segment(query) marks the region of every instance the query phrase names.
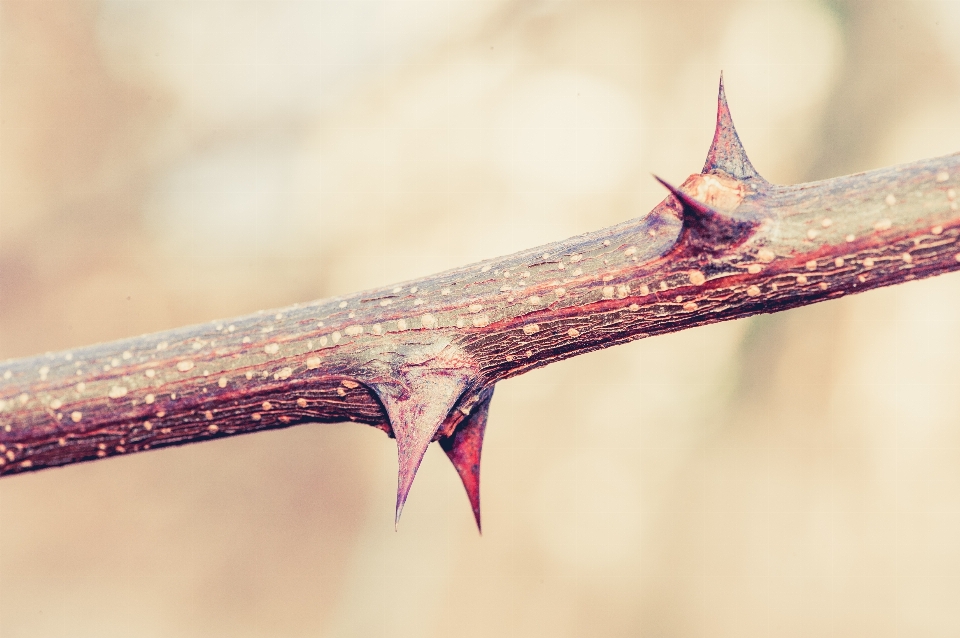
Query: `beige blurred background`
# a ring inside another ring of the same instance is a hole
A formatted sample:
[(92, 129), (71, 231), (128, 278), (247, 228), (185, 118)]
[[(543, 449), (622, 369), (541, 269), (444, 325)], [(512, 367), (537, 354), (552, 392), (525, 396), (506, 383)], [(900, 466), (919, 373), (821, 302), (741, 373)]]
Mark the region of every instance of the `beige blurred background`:
[[(423, 2), (1, 1), (0, 6), (0, 358), (32, 355), (382, 285), (606, 226), (645, 213), (665, 195), (649, 173), (678, 182), (701, 167), (712, 134), (717, 77), (723, 69), (736, 122), (756, 167), (772, 181), (794, 183), (960, 151), (960, 3), (926, 1), (523, 2), (511, 0)], [(780, 314), (697, 329), (582, 356), (500, 384), (494, 399), (483, 464), (484, 536), (477, 535), (459, 480), (438, 448), (428, 453), (400, 525), (393, 531), (396, 448), (380, 431), (355, 425), (312, 425), (4, 479), (0, 485), (0, 635), (53, 637), (520, 636), (957, 636), (960, 629), (960, 275), (950, 275)]]

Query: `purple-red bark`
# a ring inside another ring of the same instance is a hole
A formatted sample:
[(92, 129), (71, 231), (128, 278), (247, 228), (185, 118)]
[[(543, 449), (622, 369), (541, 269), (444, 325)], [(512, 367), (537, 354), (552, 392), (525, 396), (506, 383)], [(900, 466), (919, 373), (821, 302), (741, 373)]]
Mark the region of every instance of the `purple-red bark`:
[(774, 312), (960, 268), (958, 192), (960, 188), (960, 154), (844, 177), (793, 186), (771, 185), (754, 170), (736, 135), (721, 84), (716, 132), (703, 170), (677, 187), (647, 215), (596, 232), (394, 286), (233, 319), (0, 364), (0, 474), (10, 474), (305, 422), (359, 421), (380, 428), (397, 439), (399, 463), (397, 518), (428, 444), (438, 441), (459, 472), (480, 525), (479, 484), (480, 454), (490, 399), (496, 382), (554, 361), (639, 338), (766, 312)]

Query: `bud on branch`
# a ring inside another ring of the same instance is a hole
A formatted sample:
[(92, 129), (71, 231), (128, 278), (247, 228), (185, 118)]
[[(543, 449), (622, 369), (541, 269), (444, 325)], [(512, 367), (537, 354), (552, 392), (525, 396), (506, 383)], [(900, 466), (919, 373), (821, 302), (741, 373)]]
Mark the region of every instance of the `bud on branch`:
[(660, 180), (671, 194), (647, 215), (593, 233), (393, 286), (258, 314), (0, 364), (0, 473), (4, 475), (306, 422), (356, 421), (378, 427), (397, 440), (399, 459), (397, 520), (428, 445), (437, 440), (460, 473), (479, 527), (479, 466), (488, 409), (496, 382), (558, 360), (643, 337), (761, 313), (773, 312), (960, 269), (958, 190), (960, 186), (960, 154), (865, 173), (794, 186), (772, 185), (756, 172), (744, 151), (732, 122), (721, 82), (716, 133), (703, 170), (676, 187)]

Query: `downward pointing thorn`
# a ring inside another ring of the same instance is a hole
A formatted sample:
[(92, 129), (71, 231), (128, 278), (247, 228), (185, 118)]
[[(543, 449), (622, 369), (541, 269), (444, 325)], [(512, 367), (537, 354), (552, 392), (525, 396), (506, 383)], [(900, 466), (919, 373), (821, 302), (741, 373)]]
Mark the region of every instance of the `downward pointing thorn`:
[(471, 412), (460, 424), (452, 435), (439, 441), (441, 446), (454, 466), (460, 477), (468, 496), (478, 529), (482, 533), (480, 506), (480, 460), (483, 440), (493, 388), (491, 387), (481, 393), (479, 402), (472, 408)]
[(398, 480), (395, 521), (396, 528), (416, 474), (428, 447), (437, 431), (467, 386), (467, 375), (452, 369), (421, 369), (404, 376), (403, 383), (373, 383), (369, 384), (378, 395), (387, 413), (398, 447)]

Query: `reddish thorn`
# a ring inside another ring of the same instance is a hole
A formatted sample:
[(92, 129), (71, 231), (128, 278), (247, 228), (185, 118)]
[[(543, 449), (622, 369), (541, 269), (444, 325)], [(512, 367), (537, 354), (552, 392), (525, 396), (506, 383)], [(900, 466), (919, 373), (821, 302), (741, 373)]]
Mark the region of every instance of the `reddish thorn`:
[(754, 179), (762, 179), (753, 166), (748, 157), (739, 138), (732, 119), (726, 97), (722, 73), (719, 88), (717, 118), (714, 137), (703, 168), (702, 173), (717, 171), (722, 171), (739, 180)]
[(439, 440), (441, 446), (454, 466), (466, 490), (479, 532), (482, 533), (480, 503), (480, 465), (483, 439), (488, 416), (489, 406), (494, 390), (492, 387), (483, 391), (477, 404), (473, 406), (471, 413), (460, 423), (452, 435)]
[(709, 206), (692, 197), (658, 176), (654, 174), (653, 177), (666, 188), (669, 190), (672, 195), (678, 199), (685, 210), (689, 209), (698, 216), (709, 216), (720, 215), (720, 213)]
[(655, 175), (654, 178), (670, 191), (673, 196), (680, 202), (682, 208), (683, 228), (680, 241), (687, 244), (709, 252), (715, 252), (727, 249), (744, 241), (759, 223), (757, 219), (737, 219), (728, 214), (723, 213), (696, 199)]

